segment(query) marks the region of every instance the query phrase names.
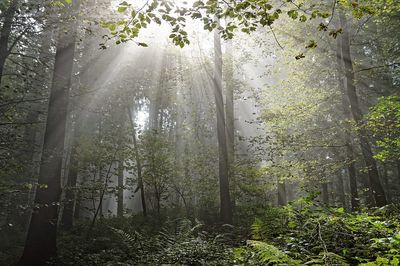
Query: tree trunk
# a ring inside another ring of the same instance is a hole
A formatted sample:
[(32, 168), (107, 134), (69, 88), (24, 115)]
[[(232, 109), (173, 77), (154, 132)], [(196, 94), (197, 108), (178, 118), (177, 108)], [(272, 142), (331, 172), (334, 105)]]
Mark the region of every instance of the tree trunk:
[[(344, 133), (344, 137), (346, 149), (347, 169), (348, 174), (349, 178), (350, 191), (351, 203), (351, 207), (352, 211), (356, 211), (359, 207), (359, 199), (357, 186), (356, 171), (354, 153), (351, 137), (351, 133), (349, 128), (345, 128), (346, 132)], [(349, 101), (346, 97), (346, 91), (345, 89), (346, 85), (343, 76), (344, 76), (343, 69), (342, 48), (341, 46), (342, 42), (340, 37), (338, 37), (337, 40), (336, 56), (337, 62), (339, 85), (340, 90), (341, 88), (341, 100), (344, 116), (346, 119), (350, 119), (351, 113)]]
[(388, 173), (387, 165), (385, 164), (381, 164), (381, 175), (383, 183), (384, 189), (385, 187), (387, 202), (390, 203), (391, 203), (391, 190)]
[(117, 216), (119, 217), (123, 217), (124, 207), (123, 199), (124, 185), (124, 160), (121, 158), (118, 163), (118, 181), (117, 200)]
[(398, 182), (400, 182), (400, 160), (397, 160), (396, 162), (397, 174)]
[(278, 206), (283, 206), (287, 205), (286, 185), (285, 183), (287, 183), (284, 181), (278, 181), (278, 188), (277, 186), (278, 194)]
[(232, 223), (232, 210), (230, 197), (229, 184), (228, 156), (226, 132), (224, 105), (222, 90), (222, 56), (221, 41), (218, 29), (214, 29), (214, 70), (213, 83), (217, 117), (217, 135), (218, 139), (219, 161), (219, 172), (220, 194), (220, 213), (222, 222), (230, 224)]
[(346, 142), (346, 147), (347, 159), (349, 160), (347, 169), (349, 177), (349, 181), (351, 198), (351, 205), (352, 211), (354, 211), (358, 210), (360, 206), (359, 201), (358, 191), (357, 184), (357, 179), (355, 163), (354, 154), (353, 148), (350, 142)]
[[(350, 104), (350, 108), (353, 118), (358, 125), (361, 121), (362, 115), (359, 105), (355, 84), (354, 85), (355, 80), (350, 49), (350, 38), (345, 15), (342, 10), (340, 13), (340, 20), (341, 26), (344, 30), (341, 39), (342, 58), (345, 70), (346, 84), (346, 91)], [(384, 190), (380, 181), (376, 162), (373, 157), (372, 150), (366, 134), (365, 130), (361, 129), (358, 132), (358, 138), (360, 142), (362, 154), (367, 168), (370, 185), (374, 198), (376, 206), (380, 207), (387, 204)]]
[[(226, 117), (226, 135), (227, 141), (228, 163), (228, 179), (233, 182), (233, 192), (237, 189), (234, 183), (234, 170), (235, 152), (234, 148), (235, 140), (234, 112), (234, 79), (232, 53), (232, 44), (229, 40), (226, 45), (227, 62), (226, 67), (226, 72), (225, 77), (226, 87), (225, 91), (226, 97), (225, 111)], [(233, 193), (232, 203), (233, 207), (235, 206), (235, 193)]]
[[(57, 44), (52, 84), (50, 94), (46, 127), (44, 138), (43, 149), (39, 174), (38, 185), (35, 197), (35, 206), (37, 206), (32, 215), (24, 251), (18, 265), (45, 265), (50, 258), (56, 255), (56, 235), (57, 227), (58, 207), (61, 191), (61, 175), (64, 145), (65, 131), (69, 98), (69, 91), (73, 66), (73, 62), (75, 46), (76, 24), (72, 22), (69, 22), (67, 34), (60, 32), (60, 36)], [(75, 4), (73, 8), (77, 8)]]
[(18, 0), (11, 0), (9, 5), (5, 12), (4, 13), (4, 18), (3, 23), (0, 34), (0, 86), (2, 80), (4, 69), (5, 64), (6, 60), (10, 53), (11, 52), (9, 47), (8, 46), (9, 41), (12, 28), (13, 20), (17, 10), (18, 6)]
[(329, 200), (328, 187), (328, 183), (323, 183), (322, 186), (322, 197), (323, 205), (328, 206), (329, 204)]
[(344, 182), (343, 177), (341, 172), (337, 174), (337, 192), (341, 206), (347, 210), (348, 209), (347, 207), (345, 193), (344, 186)]
[(65, 195), (65, 200), (64, 207), (61, 220), (61, 225), (64, 230), (69, 230), (73, 227), (74, 211), (74, 206), (76, 194), (76, 185), (78, 174), (78, 165), (79, 163), (77, 157), (78, 156), (77, 152), (77, 148), (78, 142), (77, 144), (78, 135), (77, 131), (80, 128), (75, 128), (71, 153), (70, 168), (68, 173), (66, 190)]
[(136, 192), (140, 189), (141, 196), (141, 200), (143, 215), (145, 216), (147, 215), (147, 211), (145, 197), (144, 183), (143, 182), (142, 171), (141, 160), (139, 155), (139, 151), (137, 143), (136, 130), (134, 121), (132, 115), (131, 111), (128, 107), (128, 112), (130, 121), (132, 126), (132, 134), (135, 158), (137, 168), (138, 186), (136, 190), (134, 191)]

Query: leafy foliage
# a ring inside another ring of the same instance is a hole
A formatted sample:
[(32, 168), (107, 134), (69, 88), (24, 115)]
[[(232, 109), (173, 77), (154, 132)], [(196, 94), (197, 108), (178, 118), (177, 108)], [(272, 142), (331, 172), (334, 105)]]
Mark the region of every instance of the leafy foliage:
[[(248, 241), (248, 245), (235, 250), (235, 259), (243, 265), (260, 265), (260, 263), (289, 263), (295, 265), (353, 265), (367, 263), (364, 265), (390, 265), (385, 263), (395, 263), (399, 259), (400, 239), (399, 231), (398, 212), (393, 217), (393, 210), (399, 207), (389, 206), (376, 210), (372, 213), (363, 212), (359, 213), (346, 213), (343, 208), (321, 209), (311, 201), (305, 199), (290, 205), (284, 209), (280, 209), (285, 218), (284, 223), (281, 216), (274, 221), (273, 216), (267, 216), (270, 220), (257, 218), (252, 227), (252, 233), (254, 241)], [(268, 224), (280, 221), (281, 228), (277, 230)]]
[[(152, 218), (159, 221), (152, 224), (140, 217), (136, 217), (132, 219), (119, 219), (106, 220), (98, 224), (95, 229), (93, 239), (81, 241), (83, 236), (80, 234), (84, 228), (77, 229), (73, 235), (64, 235), (62, 239), (61, 252), (59, 257), (54, 263), (58, 265), (166, 265), (227, 265), (231, 257), (231, 251), (223, 242), (215, 241), (216, 237), (215, 233), (208, 231), (204, 231), (204, 225), (198, 223), (193, 225), (191, 221), (186, 219), (164, 220), (160, 229), (160, 217), (152, 216)], [(142, 228), (135, 229), (129, 225), (133, 222), (138, 225), (144, 223)]]
[(376, 105), (372, 107), (366, 117), (365, 127), (372, 132), (372, 136), (376, 139), (376, 143), (380, 150), (375, 155), (376, 158), (382, 161), (393, 160), (400, 160), (400, 97), (396, 96), (391, 96), (387, 97), (381, 97)]

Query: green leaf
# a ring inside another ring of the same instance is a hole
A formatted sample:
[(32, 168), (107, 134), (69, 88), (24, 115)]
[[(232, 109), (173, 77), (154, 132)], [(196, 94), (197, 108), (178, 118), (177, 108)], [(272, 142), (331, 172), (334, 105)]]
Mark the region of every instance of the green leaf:
[(315, 41), (314, 40), (310, 40), (306, 47), (307, 48), (312, 49), (317, 47), (317, 45)]
[(126, 11), (127, 9), (127, 7), (125, 6), (119, 6), (117, 10), (118, 12), (122, 13)]

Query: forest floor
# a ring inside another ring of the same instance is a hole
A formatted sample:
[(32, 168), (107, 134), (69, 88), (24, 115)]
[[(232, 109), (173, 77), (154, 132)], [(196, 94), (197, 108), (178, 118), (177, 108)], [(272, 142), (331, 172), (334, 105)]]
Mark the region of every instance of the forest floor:
[(400, 205), (389, 205), (379, 209), (372, 209), (359, 212), (347, 212), (342, 208), (320, 208), (311, 201), (304, 200), (283, 208), (270, 207), (259, 210), (257, 214), (244, 213), (237, 218), (239, 226), (204, 224), (197, 220), (173, 216), (150, 214), (146, 217), (139, 215), (128, 218), (120, 218), (100, 219), (89, 234), (87, 224), (80, 224), (71, 231), (62, 233), (59, 240), (59, 257), (55, 260), (55, 265), (399, 265), (400, 255)]
[[(95, 266), (100, 265), (205, 265), (327, 265), (400, 265), (400, 205), (388, 205), (381, 208), (367, 209), (357, 212), (349, 212), (341, 208), (321, 207), (312, 200), (305, 198), (284, 207), (265, 207), (250, 211), (246, 209), (237, 209), (235, 217), (235, 225), (217, 224), (214, 219), (219, 215), (211, 212), (200, 220), (186, 217), (180, 210), (162, 210), (162, 214), (150, 213), (145, 217), (141, 214), (128, 217), (100, 217), (91, 228), (91, 220), (82, 220), (69, 231), (60, 230), (58, 238), (58, 257), (52, 260), (51, 265)], [(17, 259), (23, 248), (23, 235), (17, 229), (0, 247), (0, 265), (8, 265)]]

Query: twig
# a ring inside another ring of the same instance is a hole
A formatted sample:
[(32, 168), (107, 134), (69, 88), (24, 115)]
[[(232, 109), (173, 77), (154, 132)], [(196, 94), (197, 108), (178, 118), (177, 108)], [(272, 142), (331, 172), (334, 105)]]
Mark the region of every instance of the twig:
[(385, 65), (375, 66), (367, 68), (361, 69), (354, 71), (354, 73), (356, 73), (370, 70), (380, 68), (388, 67), (392, 66), (396, 66), (400, 65), (400, 63), (399, 62), (395, 62), (390, 64)]
[(318, 236), (323, 246), (324, 252), (324, 254), (323, 259), (326, 265), (327, 265), (326, 258), (327, 260), (327, 255), (328, 251), (325, 243), (323, 239), (322, 240), (321, 230), (321, 226), (319, 220), (318, 222)]
[(283, 50), (284, 48), (280, 43), (277, 38), (273, 29), (271, 25), (269, 25), (269, 27), (272, 33), (275, 40), (279, 47)]

